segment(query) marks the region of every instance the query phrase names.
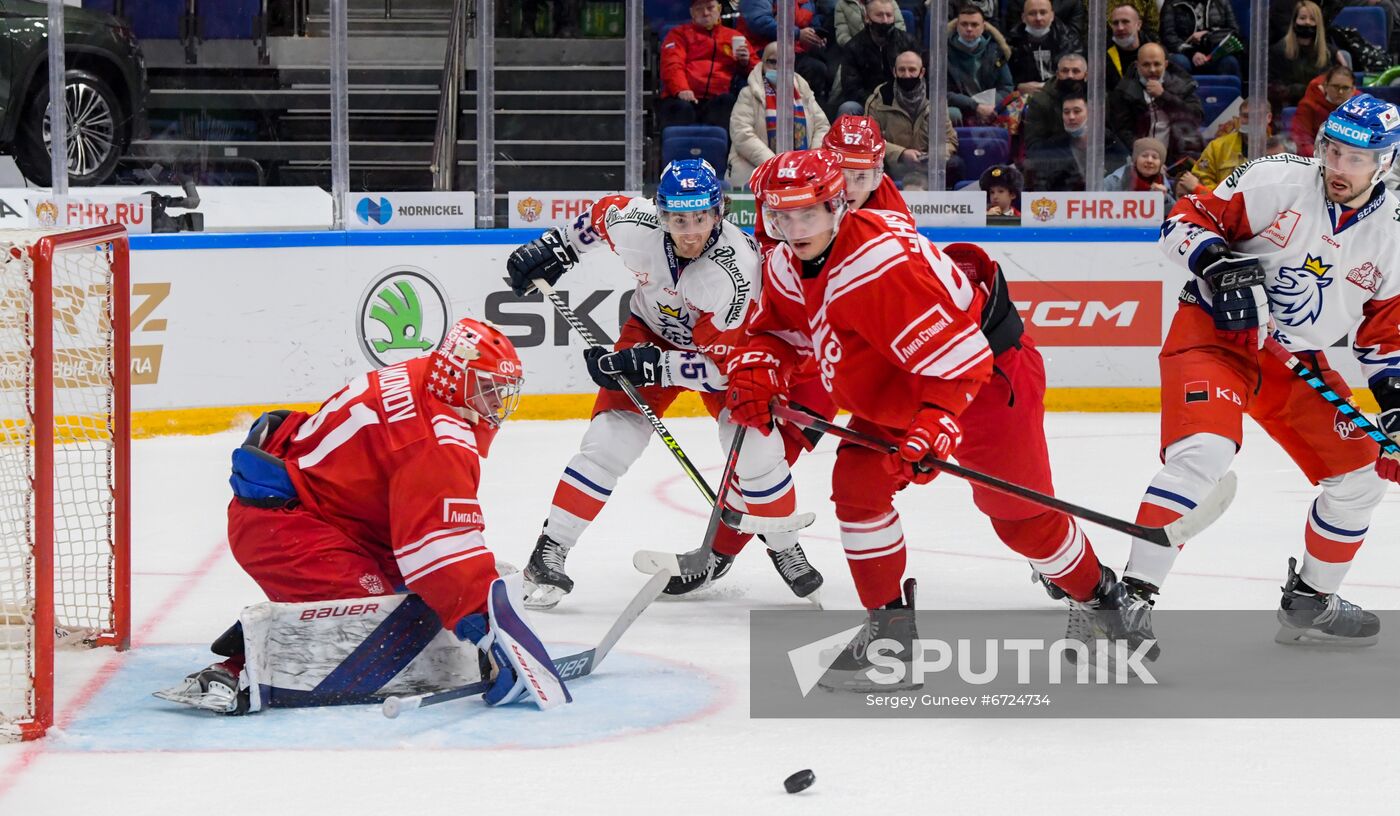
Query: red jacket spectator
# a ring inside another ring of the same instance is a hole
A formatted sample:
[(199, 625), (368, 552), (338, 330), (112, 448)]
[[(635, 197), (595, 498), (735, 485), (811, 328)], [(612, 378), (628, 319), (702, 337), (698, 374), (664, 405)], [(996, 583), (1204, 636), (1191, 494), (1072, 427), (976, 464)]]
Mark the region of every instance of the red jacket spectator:
[[(1292, 121), (1290, 130), (1297, 147), (1298, 156), (1314, 157), (1314, 142), (1321, 126), (1331, 112), (1348, 98), (1360, 93), (1355, 87), (1355, 83), (1350, 71), (1344, 67), (1339, 66), (1319, 75), (1309, 82)], [(1340, 90), (1329, 91), (1325, 86), (1330, 82)], [(1344, 89), (1348, 85), (1352, 86), (1349, 92)]]
[(672, 29), (664, 40), (660, 55), (663, 97), (673, 97), (682, 91), (689, 90), (699, 99), (706, 99), (729, 93), (736, 73), (746, 73), (759, 63), (759, 50), (750, 41), (747, 60), (741, 65), (732, 52), (733, 38), (742, 35), (738, 30), (718, 24), (708, 31), (693, 22), (687, 22)]

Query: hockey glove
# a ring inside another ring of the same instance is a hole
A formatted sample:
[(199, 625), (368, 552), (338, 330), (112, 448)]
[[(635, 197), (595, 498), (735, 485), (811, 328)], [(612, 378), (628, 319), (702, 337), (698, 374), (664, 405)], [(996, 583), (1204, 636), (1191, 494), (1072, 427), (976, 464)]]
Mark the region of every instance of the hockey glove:
[(1228, 342), (1247, 347), (1262, 348), (1266, 334), (1264, 328), (1268, 323), (1270, 315), (1267, 294), (1263, 287), (1265, 274), (1256, 257), (1231, 255), (1223, 249), (1215, 253), (1218, 257), (1205, 266), (1201, 274), (1213, 290), (1212, 311), (1216, 329)]
[[(1371, 390), (1381, 408), (1377, 421), (1379, 427), (1391, 441), (1400, 444), (1400, 377), (1386, 377), (1372, 385)], [(1381, 450), (1376, 463), (1376, 471), (1380, 477), (1395, 483), (1400, 483), (1400, 456), (1387, 453)]]
[(512, 252), (507, 262), (511, 288), (516, 295), (523, 296), (531, 289), (533, 279), (542, 278), (552, 286), (572, 265), (578, 262), (578, 254), (557, 228), (551, 228), (538, 238), (522, 245)]
[(946, 460), (953, 452), (962, 439), (962, 431), (954, 416), (946, 411), (935, 406), (926, 406), (915, 415), (895, 453), (890, 454), (886, 462), (886, 467), (891, 473), (916, 484), (925, 484), (936, 478), (937, 470), (923, 461), (931, 456)]
[(661, 349), (651, 343), (639, 345), (610, 352), (600, 347), (591, 347), (584, 352), (588, 373), (592, 380), (601, 387), (608, 390), (623, 390), (615, 377), (621, 377), (636, 387), (656, 386), (662, 384)]
[(730, 419), (737, 424), (757, 429), (764, 435), (771, 433), (773, 421), (771, 410), (772, 401), (784, 392), (778, 373), (778, 359), (766, 351), (754, 350), (738, 353), (731, 359), (728, 369), (728, 388), (724, 401), (730, 412)]

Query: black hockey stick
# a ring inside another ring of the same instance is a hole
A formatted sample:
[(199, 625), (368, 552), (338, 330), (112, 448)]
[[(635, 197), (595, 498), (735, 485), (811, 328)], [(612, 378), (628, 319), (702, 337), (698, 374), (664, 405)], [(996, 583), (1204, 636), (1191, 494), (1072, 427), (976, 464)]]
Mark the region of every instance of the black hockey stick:
[[(591, 674), (610, 652), (627, 629), (660, 594), (672, 576), (669, 572), (661, 571), (652, 576), (643, 586), (624, 609), (596, 647), (554, 659), (555, 668), (564, 682)], [(404, 712), (485, 693), (492, 685), (492, 681), (480, 681), (460, 688), (409, 696), (392, 696), (385, 699), (381, 706), (381, 713), (388, 718), (395, 718)]]
[[(697, 468), (636, 388), (623, 376), (613, 375), (616, 381), (663, 442), (686, 474), (712, 507), (717, 505), (717, 497)], [(720, 512), (720, 520), (733, 529), (752, 534), (762, 534), (780, 532), (793, 532), (811, 525), (816, 518), (812, 512), (777, 518), (754, 516), (723, 506)], [(589, 346), (601, 347), (597, 339), (550, 284), (542, 279), (535, 279), (531, 282), (550, 302), (554, 308)], [(664, 565), (678, 575), (696, 574), (706, 568), (709, 556), (709, 548), (702, 548), (675, 556), (674, 564), (668, 561)]]
[[(720, 523), (720, 516), (723, 509), (723, 501), (733, 479), (747, 427), (741, 425), (736, 428), (719, 483), (721, 494), (712, 509), (708, 522), (706, 532), (699, 549), (691, 552), (678, 555), (674, 553), (648, 550), (638, 550), (633, 557), (634, 567), (644, 573), (654, 573), (671, 568), (672, 562), (678, 563), (683, 558), (688, 560), (701, 554), (707, 559), (713, 547)], [(701, 570), (706, 569), (707, 565), (702, 565)]]
[[(929, 466), (967, 480), (1034, 503), (1164, 547), (1178, 546), (1203, 530), (1220, 517), (1235, 497), (1236, 477), (1233, 471), (1228, 472), (1195, 508), (1165, 527), (1146, 526), (1107, 515), (955, 463), (930, 456), (924, 460)], [(772, 411), (774, 416), (804, 427), (812, 427), (850, 442), (887, 453), (897, 453), (898, 447), (888, 441), (831, 423), (779, 402), (774, 404)]]
[(1265, 339), (1265, 348), (1285, 365), (1311, 388), (1333, 406), (1346, 418), (1375, 441), (1385, 453), (1400, 456), (1400, 447), (1382, 431), (1363, 413), (1341, 396), (1316, 373), (1309, 368), (1295, 355), (1271, 336)]

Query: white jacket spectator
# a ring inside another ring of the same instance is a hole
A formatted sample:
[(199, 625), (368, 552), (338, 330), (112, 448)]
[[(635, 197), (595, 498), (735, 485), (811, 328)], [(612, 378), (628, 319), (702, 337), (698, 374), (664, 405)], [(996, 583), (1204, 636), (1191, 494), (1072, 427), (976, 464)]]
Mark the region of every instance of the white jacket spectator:
[(726, 178), (734, 189), (743, 188), (758, 165), (775, 155), (776, 139), (776, 104), (797, 104), (794, 114), (793, 149), (810, 149), (819, 147), (829, 126), (829, 121), (814, 97), (811, 87), (800, 75), (794, 74), (797, 94), (787, 93), (784, 100), (779, 100), (773, 88), (774, 82), (768, 77), (776, 75), (776, 47), (770, 44), (765, 50), (761, 70), (750, 71), (746, 86), (740, 91), (731, 116), (730, 125), (731, 144)]

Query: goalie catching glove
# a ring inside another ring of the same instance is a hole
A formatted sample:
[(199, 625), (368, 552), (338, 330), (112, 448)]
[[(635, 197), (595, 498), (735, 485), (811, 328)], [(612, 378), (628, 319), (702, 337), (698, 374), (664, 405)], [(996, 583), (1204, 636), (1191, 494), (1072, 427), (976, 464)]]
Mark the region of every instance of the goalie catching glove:
[(520, 246), (512, 252), (506, 264), (512, 290), (518, 296), (523, 296), (532, 288), (534, 279), (541, 278), (553, 286), (562, 275), (579, 260), (579, 256), (560, 230), (553, 227), (538, 238)]
[(886, 461), (886, 467), (891, 473), (916, 484), (926, 484), (937, 476), (937, 469), (923, 463), (929, 456), (947, 460), (962, 439), (962, 431), (954, 416), (946, 411), (935, 406), (926, 406), (915, 415), (896, 451), (890, 454)]
[(1208, 283), (1212, 291), (1211, 310), (1216, 329), (1227, 341), (1246, 347), (1253, 344), (1255, 348), (1262, 348), (1265, 335), (1264, 327), (1268, 324), (1270, 317), (1268, 296), (1264, 288), (1265, 273), (1257, 257), (1234, 255), (1221, 243), (1213, 243), (1202, 250), (1192, 267), (1200, 270), (1195, 273)]

